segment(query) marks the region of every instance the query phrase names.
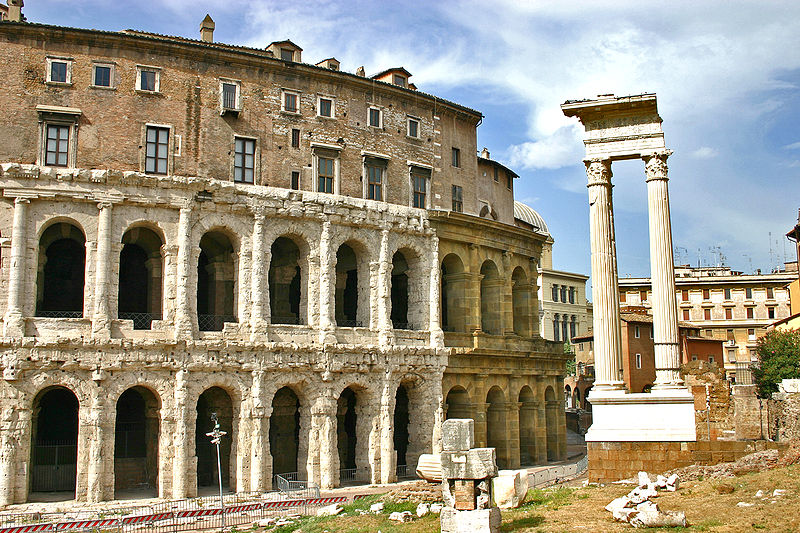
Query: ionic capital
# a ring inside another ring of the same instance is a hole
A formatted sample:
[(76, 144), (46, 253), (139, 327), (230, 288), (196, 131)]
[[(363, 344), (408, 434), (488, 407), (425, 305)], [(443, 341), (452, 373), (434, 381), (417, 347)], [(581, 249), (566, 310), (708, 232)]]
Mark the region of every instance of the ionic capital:
[(611, 179), (613, 175), (611, 168), (611, 159), (605, 158), (593, 158), (589, 159), (585, 159), (584, 161), (586, 168), (588, 180), (588, 188), (596, 185), (611, 186)]
[(30, 203), (30, 198), (24, 197), (15, 197), (14, 200), (15, 205), (28, 204)]
[(657, 152), (651, 153), (643, 156), (642, 158), (645, 162), (646, 181), (657, 180), (668, 180), (668, 170), (667, 159), (673, 152), (670, 150), (663, 150)]

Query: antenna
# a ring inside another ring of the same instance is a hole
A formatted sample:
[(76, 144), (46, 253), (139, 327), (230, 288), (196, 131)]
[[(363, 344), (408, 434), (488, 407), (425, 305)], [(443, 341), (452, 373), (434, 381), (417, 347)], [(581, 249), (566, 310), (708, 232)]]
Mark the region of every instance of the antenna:
[(749, 267), (748, 269), (748, 273), (752, 273), (753, 272), (752, 259), (749, 253), (743, 253), (742, 256), (746, 258), (748, 262)]
[(775, 262), (774, 257), (774, 252), (773, 248), (772, 235), (771, 230), (769, 233), (768, 231), (769, 239), (769, 249), (770, 265), (770, 269), (771, 271), (774, 267)]

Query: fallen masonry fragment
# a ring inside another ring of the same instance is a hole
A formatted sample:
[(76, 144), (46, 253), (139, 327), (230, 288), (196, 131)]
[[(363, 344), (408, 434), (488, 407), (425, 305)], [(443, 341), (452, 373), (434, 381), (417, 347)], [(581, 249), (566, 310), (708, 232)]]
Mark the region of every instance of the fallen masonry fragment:
[(679, 484), (678, 476), (674, 474), (668, 477), (658, 475), (656, 482), (652, 482), (647, 472), (638, 472), (638, 486), (632, 490), (627, 495), (615, 499), (604, 508), (611, 513), (615, 521), (629, 522), (634, 528), (659, 527), (687, 527), (685, 513), (673, 511), (662, 511), (652, 499), (658, 497), (658, 489), (669, 491), (676, 491)]

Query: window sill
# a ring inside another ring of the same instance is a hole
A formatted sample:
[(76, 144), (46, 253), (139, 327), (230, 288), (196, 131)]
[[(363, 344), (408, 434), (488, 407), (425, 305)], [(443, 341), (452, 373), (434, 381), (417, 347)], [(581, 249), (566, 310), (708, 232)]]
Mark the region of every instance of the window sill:
[(71, 82), (46, 81), (45, 84), (50, 86), (59, 87), (72, 87), (73, 83)]
[(150, 91), (138, 89), (135, 89), (135, 93), (142, 95), (153, 96), (163, 96), (163, 94), (159, 91)]
[(421, 137), (417, 136), (413, 136), (406, 134), (406, 137), (407, 139), (419, 142), (422, 141)]
[(280, 110), (281, 114), (293, 116), (299, 116), (302, 114), (298, 111), (290, 111), (282, 109)]
[(240, 107), (236, 109), (232, 108), (222, 108), (220, 111), (220, 116), (231, 115), (231, 116), (238, 117), (241, 111)]
[(112, 86), (108, 86), (90, 85), (89, 88), (92, 89), (110, 91), (116, 91), (118, 87)]
[(338, 117), (334, 116), (316, 115), (316, 118), (326, 120), (336, 120), (336, 118)]

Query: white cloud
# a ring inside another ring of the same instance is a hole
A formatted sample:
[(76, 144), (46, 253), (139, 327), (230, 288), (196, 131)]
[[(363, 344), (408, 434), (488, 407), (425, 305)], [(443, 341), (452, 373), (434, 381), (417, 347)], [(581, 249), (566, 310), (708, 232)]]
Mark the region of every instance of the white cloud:
[(792, 150), (796, 149), (800, 149), (800, 141), (785, 145), (784, 148), (787, 149)]
[(581, 136), (580, 127), (569, 125), (560, 128), (550, 135), (545, 136), (536, 141), (530, 141), (510, 146), (508, 150), (508, 155), (510, 166), (531, 169), (543, 168), (552, 169), (574, 164), (583, 158), (583, 149), (580, 140)]
[(691, 157), (697, 159), (709, 159), (717, 157), (718, 151), (712, 148), (707, 146), (703, 146), (692, 152), (690, 154)]

